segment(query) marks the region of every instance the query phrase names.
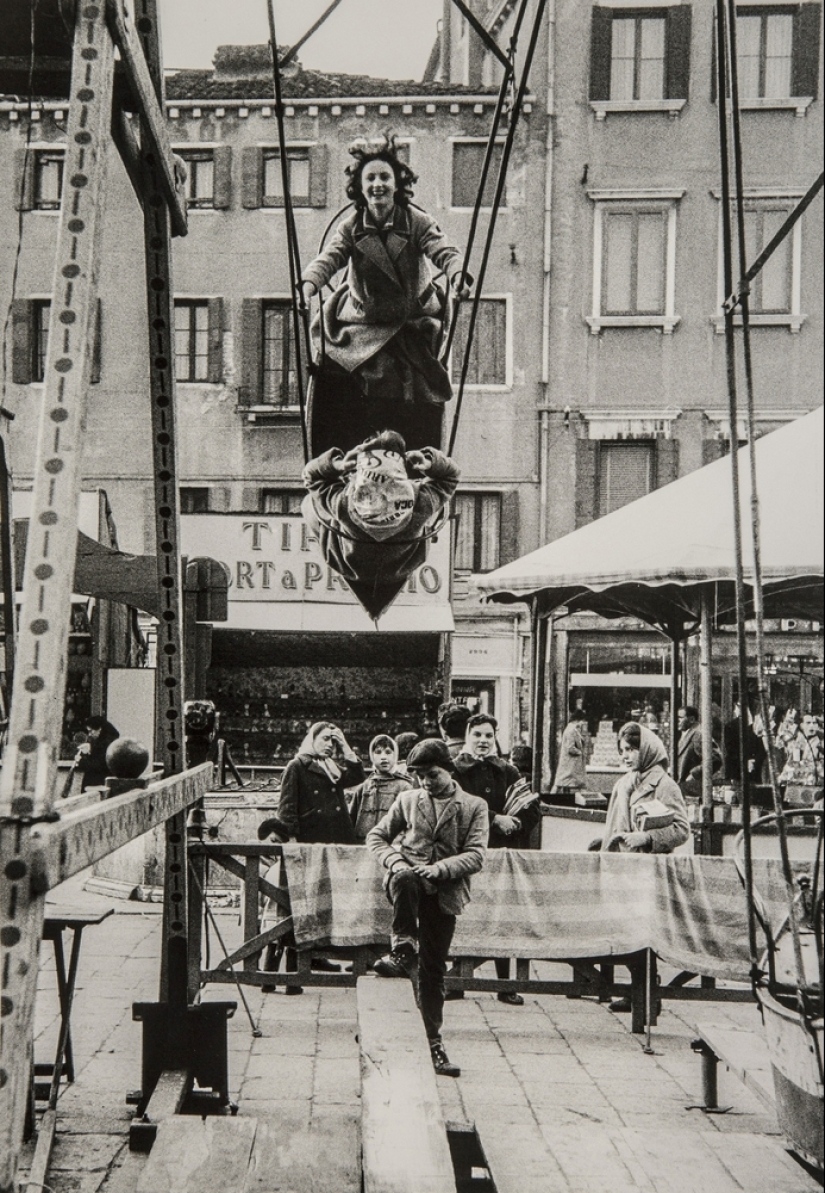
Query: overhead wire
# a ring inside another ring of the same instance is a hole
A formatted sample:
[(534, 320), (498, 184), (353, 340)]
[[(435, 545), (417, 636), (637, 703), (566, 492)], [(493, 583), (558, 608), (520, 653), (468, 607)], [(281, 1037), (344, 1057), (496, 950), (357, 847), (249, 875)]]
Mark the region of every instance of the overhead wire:
[[(735, 616), (737, 631), (737, 673), (739, 688), (740, 713), (738, 730), (743, 824), (750, 825), (751, 794), (746, 755), (747, 709), (747, 688), (748, 682), (746, 649), (743, 550), (740, 499), (739, 459), (736, 443), (738, 423), (738, 404), (733, 311), (725, 307), (724, 316), (729, 433), (731, 440), (730, 454), (735, 562)], [(716, 0), (716, 45), (717, 97), (721, 174), (722, 213), (722, 261), (725, 293), (730, 294), (733, 288), (732, 237), (730, 175), (730, 157), (727, 118), (728, 82), (728, 44), (725, 0)], [(744, 871), (748, 917), (748, 936), (751, 967), (750, 977), (754, 991), (759, 975), (759, 958), (756, 933), (752, 847), (750, 832), (745, 832), (743, 840)]]
[[(309, 335), (308, 312), (301, 284), (300, 250), (297, 237), (289, 178), (290, 172), (284, 122), (284, 108), (281, 81), (281, 71), (274, 13), (274, 0), (267, 0), (267, 6), (275, 97), (275, 112), (279, 143), (279, 153), (285, 216), (288, 259), (292, 300), (291, 306), (294, 343), (295, 370), (299, 401), (304, 462), (309, 463), (310, 455), (302, 350), (307, 351), (307, 360), (311, 360)], [(302, 349), (302, 330), (304, 342)]]

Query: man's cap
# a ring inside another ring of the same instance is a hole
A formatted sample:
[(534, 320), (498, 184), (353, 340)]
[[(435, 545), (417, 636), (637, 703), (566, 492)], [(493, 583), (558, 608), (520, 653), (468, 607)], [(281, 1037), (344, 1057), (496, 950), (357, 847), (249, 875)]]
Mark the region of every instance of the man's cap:
[(446, 743), (440, 739), (429, 738), (421, 741), (412, 748), (407, 758), (407, 764), (408, 770), (425, 769), (434, 765), (455, 774), (455, 766)]

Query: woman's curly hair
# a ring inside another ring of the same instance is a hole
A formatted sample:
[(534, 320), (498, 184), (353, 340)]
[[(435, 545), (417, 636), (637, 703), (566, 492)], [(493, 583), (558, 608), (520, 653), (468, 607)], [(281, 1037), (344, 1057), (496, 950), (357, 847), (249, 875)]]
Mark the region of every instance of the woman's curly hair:
[(394, 135), (387, 133), (380, 138), (368, 141), (364, 138), (357, 139), (350, 147), (348, 151), (355, 161), (344, 169), (348, 179), (346, 190), (347, 197), (352, 200), (357, 208), (363, 208), (368, 205), (361, 186), (361, 172), (364, 166), (371, 161), (382, 160), (390, 165), (395, 176), (396, 186), (393, 200), (400, 206), (407, 206), (413, 197), (413, 186), (419, 178), (398, 156), (398, 147)]

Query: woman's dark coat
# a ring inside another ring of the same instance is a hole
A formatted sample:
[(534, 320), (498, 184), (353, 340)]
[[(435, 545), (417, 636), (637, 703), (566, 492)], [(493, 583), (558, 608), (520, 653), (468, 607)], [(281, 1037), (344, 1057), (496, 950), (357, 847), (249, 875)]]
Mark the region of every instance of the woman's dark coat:
[(82, 774), (81, 793), (91, 787), (99, 787), (104, 785), (106, 779), (111, 773), (106, 761), (106, 753), (108, 748), (120, 735), (117, 729), (108, 721), (102, 726), (99, 736), (94, 741), (90, 742), (90, 751), (80, 757), (76, 764), (77, 768)]
[(308, 754), (298, 754), (287, 766), (282, 777), (277, 815), (286, 825), (299, 842), (355, 844), (356, 840), (344, 790), (364, 781), (364, 770), (362, 764), (356, 760), (352, 762), (340, 761), (341, 776), (334, 782), (321, 760)]
[(378, 230), (367, 211), (358, 208), (341, 222), (323, 252), (303, 270), (303, 280), (312, 282), (318, 291), (347, 265), (346, 278), (324, 305), (324, 349), (330, 359), (350, 373), (359, 368), (378, 353), (405, 325), (414, 324), (434, 353), (441, 324), (441, 300), (425, 257), (451, 279), (461, 272), (462, 261), (458, 249), (449, 243), (433, 218), (416, 208), (395, 207), (389, 227)]
[(516, 816), (521, 826), (520, 830), (508, 835), (500, 832), (493, 824), (493, 816), (503, 814), (507, 793), (510, 787), (521, 780), (521, 774), (512, 764), (496, 756), (479, 760), (466, 753), (460, 753), (455, 760), (458, 783), (464, 791), (482, 798), (488, 806), (490, 825), (489, 848), (505, 848), (524, 849), (529, 847), (530, 834), (540, 818), (539, 800), (535, 801)]

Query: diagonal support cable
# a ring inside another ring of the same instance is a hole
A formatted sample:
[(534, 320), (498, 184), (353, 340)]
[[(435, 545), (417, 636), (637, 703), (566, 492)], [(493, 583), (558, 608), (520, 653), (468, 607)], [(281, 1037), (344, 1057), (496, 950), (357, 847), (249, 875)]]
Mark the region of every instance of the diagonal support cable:
[(343, 0), (332, 0), (332, 2), (322, 14), (312, 25), (303, 36), (296, 41), (279, 61), (278, 65), (282, 70), (291, 63), (301, 48), (324, 23), (333, 12), (340, 4)]
[(452, 0), (453, 4), (458, 8), (469, 24), (484, 43), (487, 49), (496, 57), (506, 70), (510, 69), (510, 63), (506, 55), (494, 39), (463, 0)]
[(464, 355), (454, 415), (451, 427), (448, 454), (452, 455), (456, 439), (470, 359), (470, 350), (477, 320), (478, 310), (495, 230), (497, 217), (501, 204), (511, 152), (528, 82), (541, 24), (548, 0), (538, 0), (529, 42), (513, 107), (501, 159), (488, 230), (471, 308)]

